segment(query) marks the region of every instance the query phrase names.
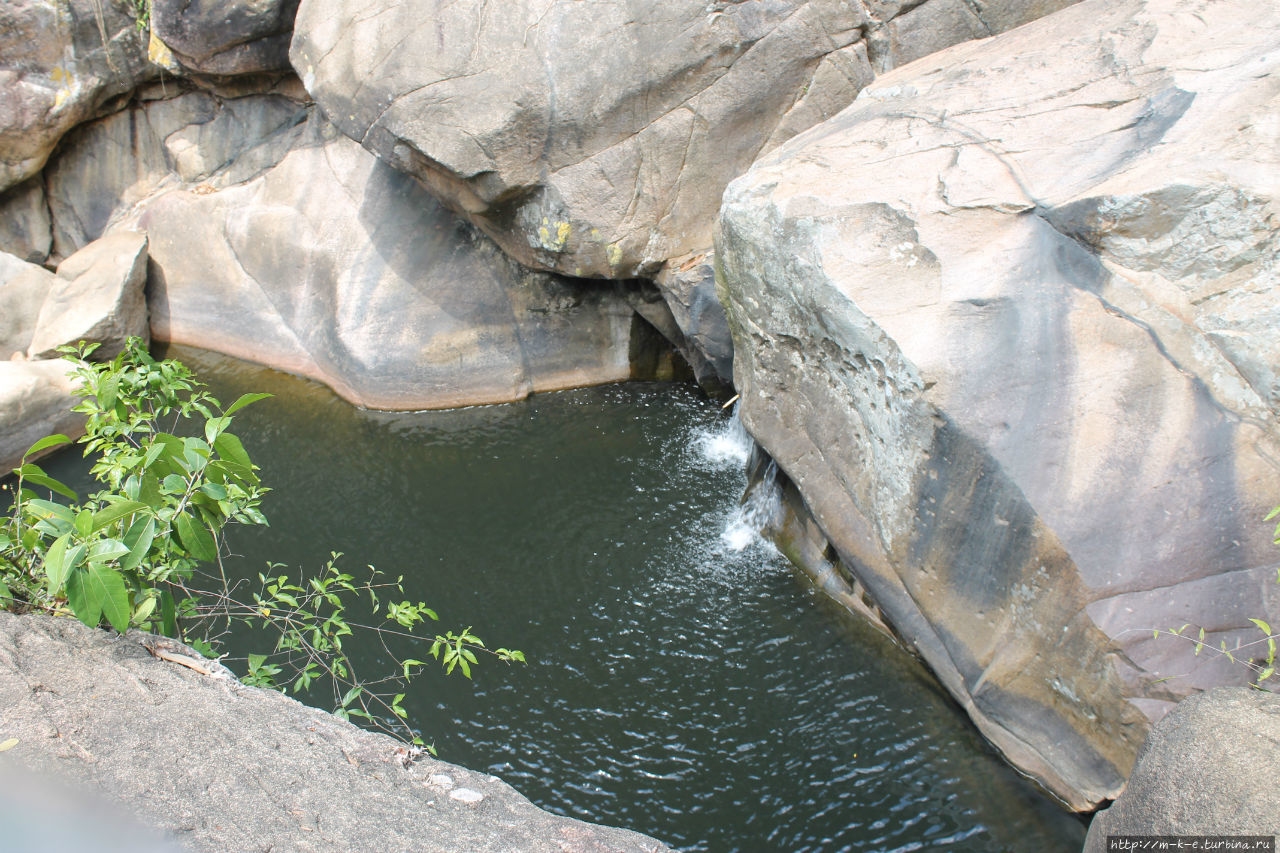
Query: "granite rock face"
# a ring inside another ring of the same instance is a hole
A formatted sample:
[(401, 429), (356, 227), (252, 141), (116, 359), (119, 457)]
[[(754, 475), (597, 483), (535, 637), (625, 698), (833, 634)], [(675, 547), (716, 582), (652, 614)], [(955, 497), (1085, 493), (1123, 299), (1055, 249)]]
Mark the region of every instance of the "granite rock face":
[(42, 303), (27, 354), (30, 359), (57, 359), (59, 347), (84, 342), (101, 344), (92, 356), (96, 360), (112, 359), (131, 336), (149, 340), (149, 327), (145, 292), (148, 256), (146, 236), (137, 233), (122, 231), (95, 241), (61, 263), (52, 285)]
[(1280, 767), (1280, 696), (1242, 688), (1220, 688), (1184, 700), (1154, 726), (1143, 747), (1124, 793), (1111, 806), (1095, 815), (1085, 844), (1085, 853), (1101, 853), (1107, 849), (1107, 835), (1237, 835), (1272, 836), (1277, 831), (1280, 797), (1268, 768)]
[(633, 285), (578, 281), (519, 268), (480, 233), (435, 202), (412, 178), (387, 167), (286, 91), (231, 98), (196, 89), (165, 100), (140, 100), (128, 109), (75, 130), (45, 173), (56, 251), (69, 253), (107, 233), (136, 230), (149, 236), (151, 324), (155, 337), (219, 351), (318, 379), (359, 405), (383, 408), (434, 408), (518, 400), (532, 392), (624, 380), (655, 363), (656, 336), (627, 300)]
[(577, 276), (620, 278), (654, 275), (665, 260), (707, 248), (721, 192), (764, 151), (837, 112), (875, 76), (874, 69), (1068, 5), (1072, 0), (965, 2), (934, 0), (921, 4), (827, 0), (755, 0), (708, 4), (699, 0), (607, 0), (585, 6), (571, 0), (531, 0), (494, 8), (481, 1), (303, 0), (289, 57), (309, 92), (340, 129), (391, 165), (412, 175), (496, 240), (507, 253), (525, 265)]
[(0, 313), (0, 360), (10, 360), (16, 356), (24, 358), (36, 326), (43, 302), (56, 283), (56, 275), (43, 268), (6, 253), (0, 253), (0, 303), (4, 310)]
[(1150, 721), (1197, 687), (1243, 680), (1246, 671), (1177, 639), (1153, 639), (1151, 629), (1203, 624), (1212, 646), (1253, 642), (1252, 615), (1278, 622), (1280, 596), (1266, 515), (1280, 493), (1276, 334), (1280, 305), (1277, 227), (1280, 12), (1244, 3), (1191, 0), (1087, 1), (993, 39), (954, 47), (883, 76), (839, 115), (769, 154), (725, 192), (716, 257), (735, 342), (735, 371), (746, 426), (796, 485), (837, 560), (1007, 757), (1076, 809), (1087, 809), (1119, 792)]
[(170, 82), (163, 92), (160, 86), (146, 88), (126, 109), (70, 132), (44, 174), (54, 257), (67, 257), (138, 211), (144, 200), (169, 187), (200, 188), (213, 174), (231, 172), (233, 178), (246, 179), (277, 162), (283, 152), (270, 144), (278, 131), (292, 127), (305, 117), (304, 107), (292, 91), (272, 92), (241, 97), (225, 97)]
[(0, 251), (20, 258), (28, 262), (40, 264), (45, 262), (52, 249), (52, 225), (44, 192), (43, 182), (38, 175), (0, 194)]
[(287, 156), (259, 178), (204, 194), (175, 189), (150, 200), (137, 224), (150, 235), (153, 265), (152, 320), (156, 337), (220, 351), (321, 380), (357, 405), (393, 409), (441, 408), (522, 399), (532, 392), (630, 379), (634, 349), (643, 343), (647, 327), (626, 301), (623, 285), (598, 286), (520, 269), (472, 228), (438, 205), (409, 177), (388, 168), (317, 115), (299, 129)]
[(159, 69), (148, 62), (145, 40), (138, 32), (132, 11), (135, 4), (121, 0), (8, 0), (0, 8), (0, 191), (13, 186), (38, 173), (61, 136), (78, 124), (95, 116), (110, 99), (129, 93), (142, 82), (157, 75)]
[[(147, 648), (168, 642), (168, 651), (198, 655), (171, 642), (133, 632), (127, 638), (88, 628), (69, 618), (0, 614), (0, 733), (17, 742), (3, 754), (1, 782), (25, 787), (18, 772), (61, 781), (128, 813), (192, 851), (261, 850), (342, 851), (377, 849), (482, 853), (564, 853), (661, 853), (669, 848), (640, 834), (549, 814), (494, 777), (427, 758), (406, 765), (404, 746), (272, 691), (242, 686), (217, 663), (211, 676), (151, 655)], [(8, 838), (39, 830), (38, 818), (79, 822), (80, 814), (58, 814), (58, 803), (41, 802), (34, 814), (19, 815), (5, 830)], [(94, 842), (93, 849), (111, 849), (116, 840), (105, 835)], [(137, 838), (128, 837), (119, 849), (136, 849)]]
[(289, 68), (288, 51), (298, 0), (152, 0), (150, 10), (151, 31), (172, 53), (174, 59), (185, 70), (204, 74), (226, 76), (284, 70)]
[(50, 434), (61, 433), (74, 437), (84, 434), (85, 416), (70, 411), (76, 400), (72, 394), (75, 384), (67, 375), (69, 365), (61, 360), (32, 361), (0, 361), (0, 476), (6, 475), (22, 461), (23, 455), (34, 443)]

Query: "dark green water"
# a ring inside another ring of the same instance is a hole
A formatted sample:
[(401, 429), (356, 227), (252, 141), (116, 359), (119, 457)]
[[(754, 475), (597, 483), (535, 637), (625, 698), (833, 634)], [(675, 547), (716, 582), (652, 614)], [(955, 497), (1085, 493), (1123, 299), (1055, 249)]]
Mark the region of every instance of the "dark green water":
[[(332, 551), (344, 551), (351, 568), (368, 564), (406, 577), (410, 594), (439, 610), (445, 626), (472, 626), (488, 643), (523, 649), (529, 666), (482, 665), (473, 682), (425, 675), (405, 702), (445, 760), (494, 773), (552, 812), (641, 830), (682, 849), (704, 851), (1077, 851), (1083, 843), (1083, 825), (1040, 796), (1001, 762), (910, 657), (806, 589), (777, 554), (733, 524), (744, 479), (742, 450), (717, 406), (684, 385), (635, 384), (544, 395), (519, 404), (433, 413), (393, 414), (356, 410), (312, 383), (196, 351), (174, 350), (227, 401), (250, 389), (278, 395), (238, 415), (237, 430), (274, 491), (265, 504), (270, 530), (234, 530), (235, 568), (252, 577), (270, 560), (315, 567)], [(77, 462), (66, 455), (49, 466), (65, 475)]]

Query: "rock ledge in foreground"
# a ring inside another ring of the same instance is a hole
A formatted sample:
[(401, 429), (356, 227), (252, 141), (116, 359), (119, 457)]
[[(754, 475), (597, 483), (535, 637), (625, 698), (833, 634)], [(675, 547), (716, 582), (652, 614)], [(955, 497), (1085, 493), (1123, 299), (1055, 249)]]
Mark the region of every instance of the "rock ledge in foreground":
[(209, 676), (151, 656), (133, 635), (122, 637), (84, 627), (74, 620), (0, 613), (0, 742), (16, 738), (18, 743), (0, 755), (0, 771), (21, 767), (82, 782), (196, 850), (348, 851), (361, 849), (439, 851), (665, 851), (665, 845), (627, 830), (592, 825), (546, 813), (497, 778), (430, 759), (402, 767), (398, 742), (363, 730), (273, 691), (247, 687), (227, 677)]

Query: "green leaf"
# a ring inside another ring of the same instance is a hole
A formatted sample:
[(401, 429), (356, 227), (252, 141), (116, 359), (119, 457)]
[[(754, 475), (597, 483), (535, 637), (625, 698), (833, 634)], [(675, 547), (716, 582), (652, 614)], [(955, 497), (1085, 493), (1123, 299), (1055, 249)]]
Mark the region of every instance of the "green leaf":
[(70, 572), (71, 566), (66, 558), (70, 535), (69, 532), (57, 538), (49, 548), (45, 556), (45, 569), (47, 589), (50, 595), (56, 596), (60, 594)]
[(108, 374), (104, 380), (99, 384), (97, 397), (99, 404), (103, 410), (110, 411), (115, 408), (118, 397), (118, 392), (120, 373), (113, 372)]
[(101, 565), (89, 565), (86, 583), (97, 592), (101, 606), (102, 612), (116, 631), (122, 633), (128, 630), (130, 617), (127, 589), (123, 578), (118, 571)]
[(140, 602), (134, 611), (131, 620), (132, 624), (143, 624), (148, 620), (158, 604), (156, 596), (148, 596)]
[(161, 617), (162, 631), (167, 637), (179, 638), (176, 617), (176, 609), (173, 594), (166, 589), (161, 591)]
[(187, 485), (186, 480), (177, 474), (169, 474), (164, 479), (162, 483), (162, 490), (170, 494), (182, 494), (186, 491)]
[(97, 627), (102, 613), (101, 589), (88, 582), (88, 570), (80, 569), (71, 573), (67, 580), (66, 589), (68, 604), (76, 618), (89, 627)]
[(129, 553), (129, 549), (118, 539), (109, 538), (94, 542), (89, 548), (86, 562), (90, 564), (99, 564), (113, 561)]
[(156, 524), (154, 518), (141, 518), (136, 520), (124, 537), (124, 543), (128, 548), (128, 554), (121, 562), (121, 570), (132, 571), (138, 568), (148, 553), (154, 540)]
[(206, 440), (211, 446), (215, 441), (217, 436), (223, 432), (229, 424), (231, 419), (224, 416), (207, 420), (205, 424), (205, 434)]
[(77, 493), (58, 480), (46, 475), (42, 469), (32, 463), (27, 463), (15, 470), (23, 477), (24, 481), (47, 488), (73, 501), (79, 501)]
[(164, 443), (155, 442), (148, 447), (141, 466), (144, 469), (150, 468), (151, 466), (165, 449)]
[(252, 463), (239, 438), (229, 432), (219, 435), (214, 443), (214, 447), (218, 454), (223, 458), (243, 466), (247, 469), (252, 469)]
[(217, 554), (215, 542), (208, 528), (202, 522), (193, 522), (190, 516), (183, 514), (177, 516), (174, 520), (174, 526), (185, 549), (195, 558), (204, 561), (212, 561), (216, 559)]
[(93, 514), (91, 532), (95, 532), (126, 516), (149, 508), (148, 505), (137, 501), (119, 500)]
[(23, 457), (24, 459), (48, 448), (70, 443), (72, 440), (64, 434), (59, 433), (43, 437), (33, 444), (26, 452)]
[(76, 514), (74, 525), (76, 531), (82, 537), (88, 537), (92, 530), (93, 514), (89, 509), (84, 509)]
[(1264, 634), (1269, 635), (1272, 633), (1271, 628), (1268, 623), (1263, 620), (1255, 618), (1248, 619), (1257, 626)]
[(233, 414), (240, 409), (257, 401), (271, 397), (272, 395), (268, 393), (246, 393), (240, 397), (225, 410), (224, 415), (229, 416)]
[(200, 486), (200, 491), (209, 497), (216, 501), (223, 501), (227, 499), (228, 495), (227, 489), (218, 483), (206, 482)]
[(57, 518), (65, 522), (69, 528), (74, 523), (75, 515), (69, 508), (64, 505), (41, 499), (34, 498), (24, 502), (28, 513), (36, 518)]
[(357, 686), (350, 689), (344, 696), (339, 706), (344, 709), (347, 709), (351, 702), (363, 694), (364, 688), (360, 686)]

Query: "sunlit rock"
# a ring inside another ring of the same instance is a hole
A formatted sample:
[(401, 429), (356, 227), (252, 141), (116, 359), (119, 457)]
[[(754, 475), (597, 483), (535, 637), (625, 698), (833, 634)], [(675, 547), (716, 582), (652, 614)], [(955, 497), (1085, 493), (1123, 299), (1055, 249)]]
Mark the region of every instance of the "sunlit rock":
[(1280, 495), (1278, 243), (1275, 224), (1280, 155), (1276, 142), (1279, 11), (1249, 3), (1194, 0), (1088, 1), (993, 39), (954, 47), (884, 75), (842, 113), (768, 155), (726, 191), (716, 255), (735, 340), (735, 369), (744, 422), (796, 486), (839, 560), (1003, 754), (1075, 808), (1086, 809), (1119, 792), (1149, 723), (1176, 699), (1199, 687), (1246, 679), (1247, 670), (1178, 638), (1153, 639), (1151, 629), (1203, 624), (1208, 644), (1236, 650), (1259, 635), (1248, 618), (1280, 614), (1275, 549), (1263, 517)]

